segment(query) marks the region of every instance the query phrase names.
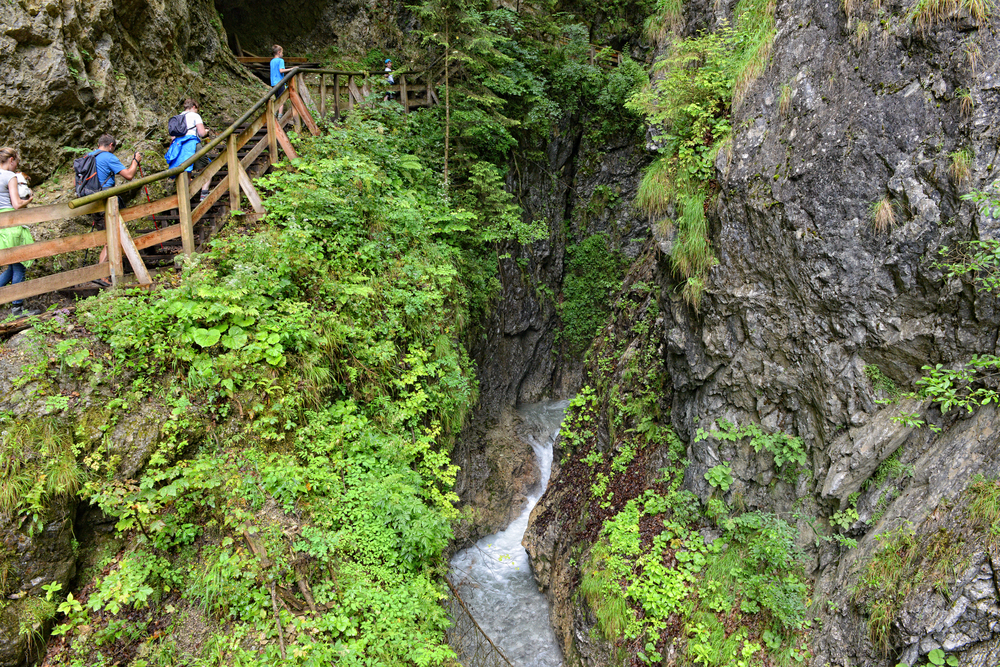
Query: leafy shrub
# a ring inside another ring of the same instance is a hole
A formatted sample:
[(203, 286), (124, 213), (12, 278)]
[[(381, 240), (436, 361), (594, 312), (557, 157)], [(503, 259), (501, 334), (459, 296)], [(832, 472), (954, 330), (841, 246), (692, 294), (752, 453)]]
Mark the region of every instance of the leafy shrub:
[(578, 244), (567, 248), (566, 270), (562, 289), (564, 298), (561, 308), (563, 328), (559, 338), (565, 342), (571, 353), (579, 354), (588, 346), (610, 311), (610, 295), (621, 287), (624, 260), (619, 254), (610, 250), (607, 236), (603, 232), (591, 236)]

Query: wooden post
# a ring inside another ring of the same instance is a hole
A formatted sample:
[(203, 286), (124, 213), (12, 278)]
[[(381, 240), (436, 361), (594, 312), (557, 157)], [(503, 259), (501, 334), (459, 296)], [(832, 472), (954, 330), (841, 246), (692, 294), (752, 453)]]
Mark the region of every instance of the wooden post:
[(189, 257), (194, 253), (194, 237), (191, 210), (188, 172), (184, 171), (179, 175), (176, 182), (177, 188), (178, 201), (179, 223), (181, 227), (181, 235), (183, 251)]
[(348, 111), (353, 110), (354, 105), (354, 101), (351, 92), (352, 88), (354, 87), (355, 79), (354, 75), (349, 75), (348, 80)]
[(229, 180), (230, 213), (240, 212), (240, 193), (238, 177), (239, 165), (235, 134), (231, 134), (228, 138), (227, 147), (228, 164), (227, 173)]
[(400, 75), (400, 93), (404, 109), (404, 113), (409, 113), (409, 105), (408, 94), (405, 75)]
[(429, 109), (433, 104), (432, 97), (432, 73), (429, 68), (425, 73), (427, 80), (426, 84), (427, 88), (426, 93), (426, 105)]
[(267, 102), (266, 113), (267, 132), (269, 151), (269, 161), (272, 166), (279, 161), (276, 127), (276, 122), (274, 104), (274, 98), (269, 98)]
[(120, 215), (119, 218), (119, 235), (122, 249), (129, 262), (138, 281), (142, 285), (151, 285), (152, 281), (147, 269), (139, 253), (138, 249), (135, 245)]
[(106, 199), (105, 212), (105, 218), (107, 241), (108, 260), (110, 265), (112, 285), (118, 286), (123, 277), (123, 264), (119, 222), (120, 218), (118, 196), (111, 196)]
[(335, 119), (339, 121), (341, 116), (340, 109), (340, 78), (339, 74), (334, 74), (334, 111)]
[[(301, 121), (298, 113), (293, 104), (293, 113), (294, 127), (297, 134), (301, 134)], [(290, 98), (292, 93), (296, 91), (298, 86), (298, 80), (300, 75), (294, 75), (290, 81)]]
[(321, 120), (325, 120), (326, 114), (326, 74), (322, 73), (320, 76), (320, 105), (319, 112)]

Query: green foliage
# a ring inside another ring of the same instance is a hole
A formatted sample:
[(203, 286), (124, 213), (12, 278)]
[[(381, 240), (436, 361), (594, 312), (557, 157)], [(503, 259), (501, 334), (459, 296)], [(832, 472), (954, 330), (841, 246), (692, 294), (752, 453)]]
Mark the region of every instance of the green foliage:
[[(80, 319), (108, 350), (100, 355), (110, 382), (131, 382), (114, 407), (122, 410), (146, 400), (166, 410), (159, 446), (136, 480), (116, 478), (114, 462), (102, 451), (73, 450), (73, 438), (51, 441), (83, 458), (90, 475), (75, 482), (87, 499), (115, 521), (116, 532), (132, 541), (129, 550), (104, 563), (85, 603), (69, 595), (59, 606), (66, 651), (84, 664), (100, 664), (122, 644), (151, 643), (145, 624), (183, 604), (196, 608), (213, 627), (226, 629), (216, 645), (230, 664), (441, 665), (454, 656), (442, 642), (446, 618), (439, 603), (442, 557), (457, 513), (450, 445), (478, 394), (472, 366), (462, 344), (472, 304), (490, 301), (496, 244), (517, 235), (529, 240), (537, 232), (522, 223), (510, 197), (495, 191), (500, 175), (488, 165), (474, 168), (471, 187), (451, 201), (441, 199), (437, 177), (411, 151), (406, 119), (381, 124), (356, 114), (349, 126), (301, 144), (295, 172), (279, 171), (266, 178), (268, 218), (261, 226), (223, 237), (187, 266), (178, 286), (92, 299), (80, 307)], [(99, 358), (81, 343), (60, 343), (59, 363), (86, 378)], [(316, 614), (275, 608), (276, 590), (287, 596), (310, 590)], [(38, 500), (19, 502), (44, 508), (44, 495), (73, 489), (66, 477), (49, 473)], [(7, 427), (8, 447), (27, 447), (19, 422)], [(44, 429), (34, 430), (29, 449), (44, 448)], [(286, 657), (278, 646), (275, 613), (286, 636)]]
[(563, 287), (563, 301), (560, 308), (563, 324), (559, 339), (564, 340), (571, 354), (580, 354), (585, 350), (610, 312), (610, 296), (621, 288), (624, 260), (619, 253), (611, 250), (606, 234), (600, 233), (591, 236), (578, 244), (569, 246), (566, 251), (567, 256)]
[(885, 375), (877, 365), (869, 364), (864, 367), (864, 372), (871, 383), (874, 390), (881, 392), (886, 396), (886, 401), (891, 403), (896, 402), (899, 398), (901, 393), (899, 389), (892, 379)]
[[(735, 26), (724, 25), (720, 30), (676, 41), (670, 53), (655, 64), (653, 73), (663, 73), (627, 102), (626, 107), (645, 115), (649, 125), (663, 128), (664, 133), (657, 138), (661, 157), (647, 169), (637, 194), (636, 204), (650, 216), (663, 217), (674, 214), (678, 232), (671, 254), (672, 266), (684, 281), (685, 299), (697, 309), (700, 302), (708, 272), (716, 262), (711, 246), (704, 212), (715, 170), (714, 162), (721, 148), (729, 141), (732, 129), (731, 110), (739, 105), (753, 81), (762, 73), (768, 59), (775, 29), (773, 4), (763, 0), (742, 0), (737, 4)], [(673, 2), (663, 2), (655, 23), (661, 27), (670, 24), (680, 11)]]
[(733, 482), (731, 469), (728, 463), (725, 463), (712, 467), (704, 476), (711, 486), (718, 489), (724, 493), (728, 491)]
[(725, 420), (719, 420), (719, 430), (706, 431), (698, 428), (695, 441), (696, 442), (712, 437), (724, 441), (734, 442), (750, 437), (750, 443), (756, 452), (766, 451), (771, 453), (774, 458), (774, 464), (778, 469), (789, 463), (795, 463), (797, 468), (804, 467), (808, 461), (804, 444), (801, 438), (791, 436), (781, 431), (770, 434), (764, 433), (757, 424), (752, 423), (739, 427)]
[(955, 656), (946, 656), (945, 652), (940, 648), (936, 648), (928, 653), (927, 658), (930, 664), (939, 667), (947, 664), (952, 667), (957, 667), (959, 664), (959, 659)]

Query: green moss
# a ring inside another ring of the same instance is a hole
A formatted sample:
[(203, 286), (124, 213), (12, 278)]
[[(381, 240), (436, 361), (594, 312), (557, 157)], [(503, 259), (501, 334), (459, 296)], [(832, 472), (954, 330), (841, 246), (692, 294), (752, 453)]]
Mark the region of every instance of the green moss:
[(620, 253), (611, 249), (606, 234), (601, 233), (590, 236), (580, 243), (567, 248), (566, 270), (562, 290), (563, 299), (560, 308), (563, 325), (560, 338), (566, 345), (570, 354), (580, 354), (585, 350), (610, 312), (611, 296), (620, 289), (625, 263)]

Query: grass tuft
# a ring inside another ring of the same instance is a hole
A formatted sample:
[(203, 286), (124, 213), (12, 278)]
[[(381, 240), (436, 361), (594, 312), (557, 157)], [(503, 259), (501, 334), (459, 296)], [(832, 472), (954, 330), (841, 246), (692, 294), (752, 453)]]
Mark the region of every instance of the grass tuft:
[(960, 89), (955, 92), (960, 103), (960, 109), (962, 116), (967, 118), (971, 116), (975, 107), (975, 103), (970, 90), (965, 89)]
[(858, 22), (855, 28), (852, 40), (856, 48), (860, 49), (867, 44), (871, 31), (871, 27), (869, 22), (863, 20)]
[(647, 167), (637, 192), (636, 203), (641, 210), (651, 217), (661, 217), (667, 215), (674, 198), (676, 169), (674, 165), (674, 160), (668, 157), (661, 157)]
[(683, 0), (658, 0), (655, 12), (645, 20), (644, 31), (648, 40), (658, 43), (664, 41), (668, 35), (678, 30), (683, 24)]
[(870, 211), (874, 230), (880, 234), (887, 231), (897, 224), (897, 218), (895, 204), (887, 194), (873, 204)]
[(954, 151), (950, 154), (951, 162), (949, 169), (949, 173), (957, 185), (967, 180), (971, 175), (973, 156), (972, 151), (966, 148)]
[(787, 83), (782, 85), (779, 97), (779, 107), (778, 105), (779, 114), (783, 116), (787, 115), (791, 108), (793, 94), (793, 90), (790, 84)]

